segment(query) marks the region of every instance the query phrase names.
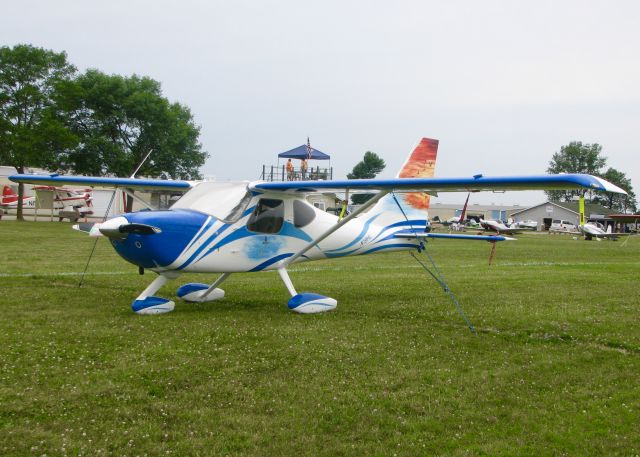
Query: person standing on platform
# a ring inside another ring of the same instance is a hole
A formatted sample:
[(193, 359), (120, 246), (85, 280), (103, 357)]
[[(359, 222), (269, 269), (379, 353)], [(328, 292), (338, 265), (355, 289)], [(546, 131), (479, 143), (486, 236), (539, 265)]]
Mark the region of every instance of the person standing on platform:
[(289, 158), (286, 165), (287, 176), (287, 180), (292, 181), (294, 180), (294, 167), (291, 158)]

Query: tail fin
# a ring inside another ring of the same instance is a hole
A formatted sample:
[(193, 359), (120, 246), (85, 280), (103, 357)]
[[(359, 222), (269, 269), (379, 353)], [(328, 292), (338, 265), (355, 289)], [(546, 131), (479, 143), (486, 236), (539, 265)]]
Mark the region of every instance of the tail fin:
[[(425, 178), (434, 176), (439, 141), (434, 139), (422, 138), (416, 146), (401, 169), (397, 176), (399, 178)], [(409, 206), (419, 210), (428, 210), (430, 202), (430, 196), (426, 193), (419, 193), (408, 193), (404, 195), (403, 200)]]
[[(427, 193), (415, 192), (398, 195), (396, 202), (391, 194), (382, 198), (370, 211), (371, 215), (377, 212), (391, 213), (397, 220), (404, 219), (405, 214), (409, 219), (427, 220), (430, 197)], [(439, 141), (434, 139), (422, 138), (410, 154), (408, 158), (398, 173), (396, 177), (401, 178), (433, 177), (434, 173)], [(399, 207), (398, 204), (402, 205), (402, 211)]]
[(18, 200), (18, 196), (15, 193), (11, 188), (10, 186), (4, 184), (3, 189), (2, 198), (2, 202), (3, 204), (12, 203)]

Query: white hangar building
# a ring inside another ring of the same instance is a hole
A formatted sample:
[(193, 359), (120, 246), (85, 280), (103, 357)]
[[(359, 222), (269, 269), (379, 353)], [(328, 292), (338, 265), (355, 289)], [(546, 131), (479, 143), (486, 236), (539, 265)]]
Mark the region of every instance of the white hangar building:
[[(548, 230), (553, 220), (563, 220), (572, 223), (577, 226), (579, 222), (579, 213), (578, 202), (552, 202), (548, 201), (538, 205), (510, 213), (512, 217), (516, 222), (520, 221), (531, 220), (538, 222), (538, 230)], [(605, 224), (613, 222), (608, 216), (613, 211), (599, 204), (585, 203), (585, 217), (589, 220), (596, 220)]]

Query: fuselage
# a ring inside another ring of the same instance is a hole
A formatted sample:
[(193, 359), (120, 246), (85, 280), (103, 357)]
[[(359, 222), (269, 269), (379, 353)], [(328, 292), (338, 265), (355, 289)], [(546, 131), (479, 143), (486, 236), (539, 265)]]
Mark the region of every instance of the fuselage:
[[(277, 268), (278, 262), (291, 256), (338, 222), (338, 217), (317, 209), (302, 198), (294, 196), (283, 198), (282, 194), (273, 195), (261, 194), (252, 197), (236, 221), (232, 222), (222, 220), (198, 210), (178, 207), (162, 211), (143, 211), (121, 215), (131, 224), (140, 224), (157, 228), (157, 233), (150, 234), (130, 233), (121, 239), (112, 238), (112, 243), (117, 252), (128, 261), (144, 268), (160, 271), (172, 270), (186, 272), (241, 272), (267, 270)], [(420, 241), (395, 238), (394, 233), (412, 228), (423, 232), (428, 224), (426, 220), (398, 218), (398, 214), (379, 211), (371, 211), (345, 225), (300, 257), (297, 261), (305, 261), (407, 249), (417, 249)]]

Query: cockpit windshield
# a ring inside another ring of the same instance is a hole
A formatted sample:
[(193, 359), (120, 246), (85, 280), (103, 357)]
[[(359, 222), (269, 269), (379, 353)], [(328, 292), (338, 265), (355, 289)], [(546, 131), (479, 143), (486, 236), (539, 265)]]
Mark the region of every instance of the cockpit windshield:
[(172, 206), (172, 209), (191, 209), (199, 211), (212, 216), (226, 223), (233, 223), (240, 219), (244, 211), (251, 201), (251, 193), (247, 190), (248, 182), (220, 182), (206, 181), (199, 184), (194, 188), (188, 192)]

